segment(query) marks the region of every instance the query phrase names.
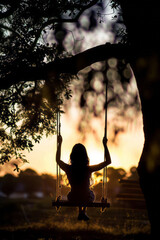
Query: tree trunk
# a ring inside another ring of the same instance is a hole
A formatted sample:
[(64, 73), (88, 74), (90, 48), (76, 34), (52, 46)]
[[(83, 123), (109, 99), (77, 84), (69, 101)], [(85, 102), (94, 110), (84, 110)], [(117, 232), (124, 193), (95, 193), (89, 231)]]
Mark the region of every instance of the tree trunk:
[(132, 58), (131, 63), (136, 79), (139, 91), (141, 101), (143, 118), (143, 122), (145, 141), (143, 150), (138, 167), (138, 171), (140, 180), (140, 184), (145, 197), (147, 206), (149, 219), (151, 224), (152, 239), (160, 239), (159, 219), (160, 217), (160, 116), (159, 112), (160, 98), (160, 52), (159, 47), (160, 39), (160, 35), (159, 31), (160, 27), (160, 20), (158, 6), (155, 0), (151, 2), (147, 0), (146, 1), (142, 0), (141, 1), (135, 0), (120, 0), (122, 8), (124, 20), (128, 30), (128, 34), (131, 45), (136, 50), (134, 58)]
[(156, 53), (152, 53), (152, 55), (142, 57), (138, 59), (132, 64), (137, 82), (138, 87), (141, 100), (143, 119), (144, 132), (145, 140), (143, 151), (139, 162), (138, 171), (140, 179), (140, 184), (145, 197), (148, 211), (149, 219), (150, 219), (152, 236), (157, 239), (160, 235), (159, 230), (160, 202), (160, 139), (160, 115), (158, 109), (160, 102), (160, 80), (159, 82), (160, 74), (160, 56)]

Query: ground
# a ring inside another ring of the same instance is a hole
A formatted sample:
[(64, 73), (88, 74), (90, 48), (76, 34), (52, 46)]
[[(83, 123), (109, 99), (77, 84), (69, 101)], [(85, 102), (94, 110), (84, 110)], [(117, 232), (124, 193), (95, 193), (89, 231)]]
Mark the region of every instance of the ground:
[(150, 225), (149, 223), (146, 209), (134, 209), (111, 206), (102, 213), (99, 208), (88, 208), (88, 214), (91, 219), (87, 222), (77, 220), (78, 211), (75, 207), (71, 208), (65, 207), (61, 208), (58, 212), (52, 206), (52, 198), (40, 199), (19, 200), (15, 199), (14, 200), (4, 199), (0, 200), (0, 210), (1, 214), (0, 221), (0, 240), (16, 240), (20, 239), (27, 240), (77, 240), (125, 240), (150, 240)]

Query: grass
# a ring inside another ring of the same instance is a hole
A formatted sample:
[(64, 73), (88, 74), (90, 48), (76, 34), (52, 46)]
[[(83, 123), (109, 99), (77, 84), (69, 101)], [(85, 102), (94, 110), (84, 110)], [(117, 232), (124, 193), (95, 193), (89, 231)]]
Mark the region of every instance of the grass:
[(87, 212), (91, 219), (87, 222), (79, 222), (77, 219), (78, 211), (76, 208), (62, 207), (58, 213), (51, 205), (51, 198), (46, 198), (41, 200), (36, 199), (26, 200), (0, 200), (0, 211), (1, 215), (0, 222), (0, 239), (5, 240), (13, 239), (33, 240), (31, 239), (40, 240), (62, 240), (60, 239), (69, 240), (67, 239), (76, 240), (101, 240), (105, 239), (112, 240), (119, 240), (123, 239), (130, 240), (148, 240), (150, 237), (150, 227), (146, 210), (144, 209), (128, 209), (111, 207), (101, 214), (100, 209), (94, 208), (88, 208)]

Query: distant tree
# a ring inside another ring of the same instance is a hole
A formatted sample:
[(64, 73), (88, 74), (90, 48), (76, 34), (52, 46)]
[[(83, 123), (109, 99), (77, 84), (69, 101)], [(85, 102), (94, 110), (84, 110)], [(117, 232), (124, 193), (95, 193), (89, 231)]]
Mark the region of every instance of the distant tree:
[(107, 186), (107, 194), (108, 196), (111, 200), (113, 203), (116, 199), (115, 198), (118, 193), (120, 189), (120, 186), (119, 181), (126, 176), (126, 171), (124, 169), (120, 168), (116, 169), (112, 167), (109, 167), (107, 171), (107, 175), (109, 179)]
[(55, 195), (56, 191), (56, 180), (52, 175), (48, 174), (43, 174), (41, 175), (42, 181), (42, 189), (45, 196), (48, 196)]
[[(120, 189), (120, 186), (119, 181), (126, 176), (126, 171), (124, 169), (120, 168), (117, 169), (112, 167), (108, 167), (107, 172), (108, 181), (107, 184), (107, 197), (111, 203), (114, 203), (116, 195), (117, 195)], [(98, 200), (100, 201), (102, 197), (102, 179), (99, 183), (94, 185), (93, 188), (94, 191), (96, 195), (96, 200)], [(96, 175), (103, 177), (101, 173), (97, 172)]]
[(98, 172), (94, 172), (95, 179), (96, 178), (98, 178), (99, 179), (100, 177), (102, 182), (103, 174), (101, 172), (97, 171)]
[(17, 177), (16, 177), (11, 174), (6, 174), (1, 180), (1, 188), (2, 192), (3, 192), (8, 196), (12, 193), (13, 193), (16, 187), (17, 181)]
[(138, 181), (139, 179), (138, 172), (137, 171), (137, 167), (134, 167), (134, 166), (130, 168), (130, 176), (127, 178), (130, 180)]
[(95, 196), (96, 201), (101, 201), (102, 197), (102, 182), (100, 182), (98, 183), (93, 186), (93, 189)]
[(27, 169), (25, 170), (20, 172), (18, 179), (19, 183), (20, 181), (24, 186), (25, 191), (32, 197), (33, 196), (35, 192), (42, 191), (42, 180), (41, 176), (36, 173), (37, 172), (32, 169)]

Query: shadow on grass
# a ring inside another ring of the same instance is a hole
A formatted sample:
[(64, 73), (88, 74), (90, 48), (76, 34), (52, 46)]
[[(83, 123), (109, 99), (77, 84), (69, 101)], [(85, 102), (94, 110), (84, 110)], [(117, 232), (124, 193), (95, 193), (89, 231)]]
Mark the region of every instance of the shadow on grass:
[(51, 208), (51, 199), (47, 199), (45, 200), (19, 201), (1, 201), (0, 208), (1, 215), (0, 220), (0, 240), (71, 240), (140, 240), (151, 240), (150, 235), (150, 227), (146, 210), (138, 209), (134, 209), (112, 208), (108, 209), (102, 214), (99, 209), (95, 208), (88, 208), (88, 214), (90, 218), (89, 222), (78, 221), (77, 218), (78, 210), (75, 208), (61, 208), (60, 212), (56, 212), (55, 208)]

